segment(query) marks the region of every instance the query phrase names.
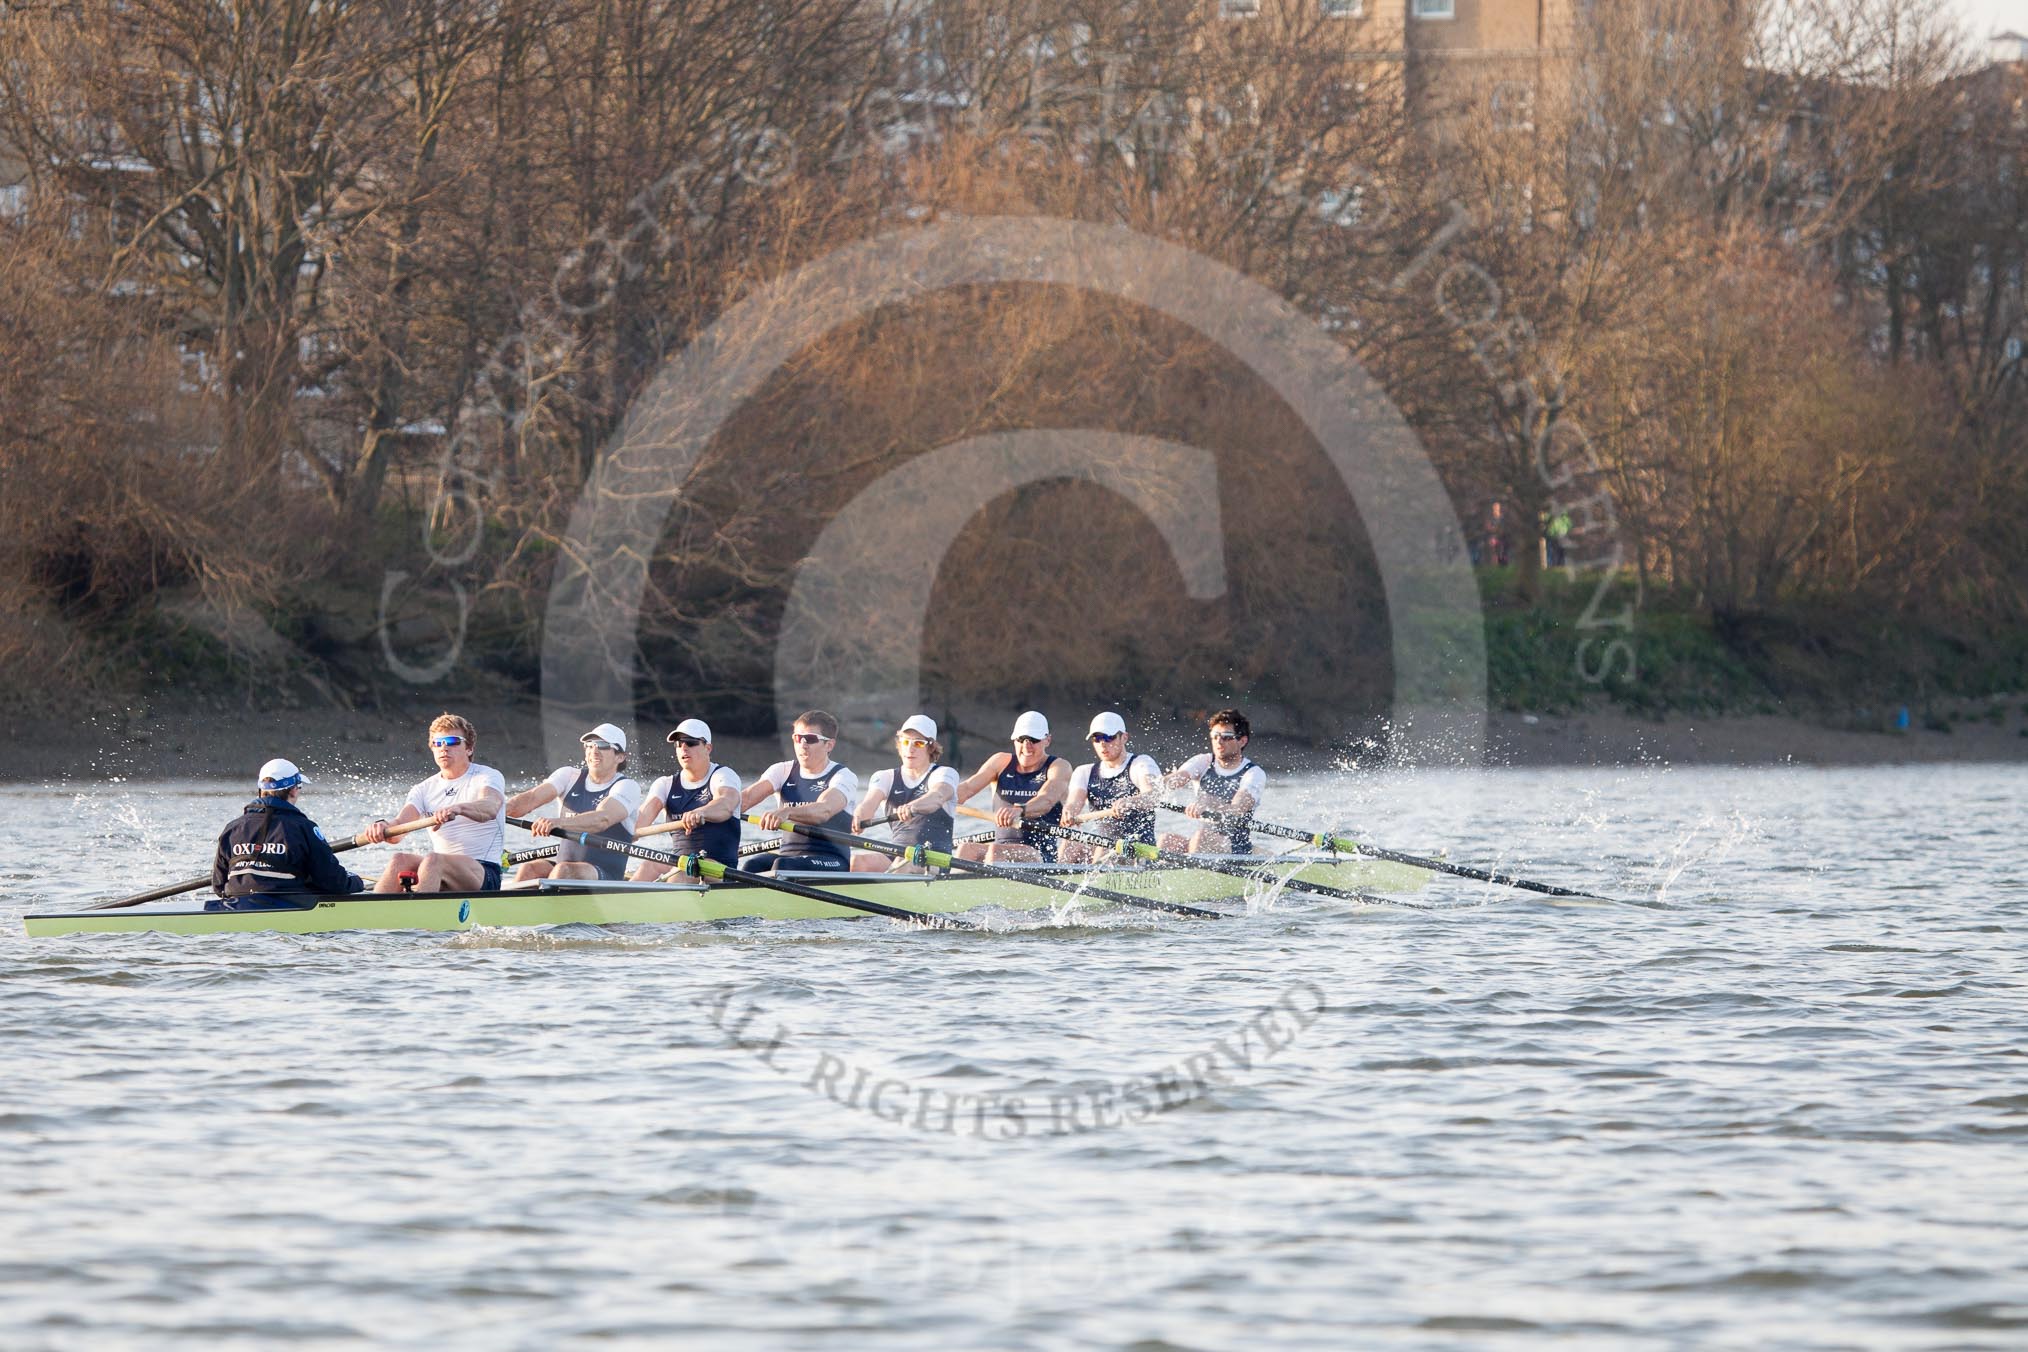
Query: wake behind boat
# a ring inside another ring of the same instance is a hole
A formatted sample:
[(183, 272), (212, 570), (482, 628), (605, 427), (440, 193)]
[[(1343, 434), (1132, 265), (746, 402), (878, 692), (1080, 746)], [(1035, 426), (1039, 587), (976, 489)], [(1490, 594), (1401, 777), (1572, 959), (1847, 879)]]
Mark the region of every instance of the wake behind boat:
[[(780, 920), (853, 918), (859, 911), (753, 885), (548, 879), (492, 891), (307, 896), (301, 909), (207, 910), (203, 899), (127, 908), (35, 913), (23, 917), (28, 937), (50, 937), (82, 933), (315, 933), (364, 930), (460, 931), (481, 927), (526, 927), (571, 924), (670, 924), (746, 918)], [(850, 899), (879, 901), (922, 914), (947, 915), (987, 908), (1027, 912), (1081, 902), (1073, 895), (998, 876), (877, 874), (813, 871), (780, 876)], [(1175, 903), (1236, 902), (1263, 884), (1226, 874), (1179, 867), (1078, 867), (1012, 863), (1003, 870)], [(1407, 894), (1421, 890), (1432, 876), (1426, 868), (1319, 852), (1279, 856), (1222, 856), (1304, 882), (1352, 890)]]

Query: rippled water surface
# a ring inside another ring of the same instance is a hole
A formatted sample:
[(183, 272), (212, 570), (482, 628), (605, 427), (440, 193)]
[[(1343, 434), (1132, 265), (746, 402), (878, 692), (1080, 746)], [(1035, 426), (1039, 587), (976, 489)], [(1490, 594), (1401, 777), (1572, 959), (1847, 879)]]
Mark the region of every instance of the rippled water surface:
[[(373, 1341), (526, 1347), (659, 1345), (685, 1335), (716, 1346), (1536, 1346), (2020, 1347), (2028, 1343), (2028, 1042), (2024, 772), (2006, 767), (1866, 771), (1516, 772), (1280, 782), (1269, 814), (1589, 887), (1653, 905), (1563, 905), (1452, 880), (1426, 895), (1465, 907), (1429, 914), (1278, 897), (1230, 921), (998, 914), (991, 933), (920, 933), (879, 921), (423, 934), (21, 937), (18, 916), (196, 874), (241, 795), (233, 785), (0, 790), (0, 823), (16, 846), (1, 919), (0, 1344), (9, 1348)], [(304, 805), (336, 832), (398, 800), (398, 785), (318, 785)]]

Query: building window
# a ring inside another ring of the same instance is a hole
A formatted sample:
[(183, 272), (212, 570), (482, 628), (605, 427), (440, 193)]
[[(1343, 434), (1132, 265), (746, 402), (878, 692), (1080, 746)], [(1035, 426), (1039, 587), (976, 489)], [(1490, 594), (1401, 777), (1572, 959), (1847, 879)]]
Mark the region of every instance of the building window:
[(1413, 0), (1412, 7), (1413, 18), (1421, 19), (1455, 19), (1455, 0)]
[(1220, 0), (1220, 15), (1225, 18), (1253, 18), (1259, 14), (1259, 0)]
[(1364, 0), (1320, 0), (1321, 10), (1326, 17), (1362, 18)]

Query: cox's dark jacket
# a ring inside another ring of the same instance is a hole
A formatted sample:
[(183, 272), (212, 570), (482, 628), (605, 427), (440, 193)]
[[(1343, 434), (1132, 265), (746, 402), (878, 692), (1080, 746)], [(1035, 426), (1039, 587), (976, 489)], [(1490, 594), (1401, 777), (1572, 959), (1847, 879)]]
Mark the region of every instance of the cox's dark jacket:
[(343, 868), (334, 851), (313, 822), (293, 804), (282, 798), (264, 796), (248, 804), (241, 815), (227, 826), (218, 839), (212, 873), (212, 889), (221, 897), (287, 893), (347, 894), (364, 890), (363, 881)]

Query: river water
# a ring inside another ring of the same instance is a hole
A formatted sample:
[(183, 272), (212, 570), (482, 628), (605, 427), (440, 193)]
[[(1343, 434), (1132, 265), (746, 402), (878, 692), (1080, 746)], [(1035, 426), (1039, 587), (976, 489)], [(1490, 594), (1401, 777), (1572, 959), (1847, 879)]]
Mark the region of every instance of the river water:
[[(992, 933), (916, 932), (881, 920), (411, 935), (22, 938), (17, 916), (198, 873), (240, 790), (211, 783), (0, 789), (0, 826), (17, 846), (0, 918), (0, 1347), (384, 1342), (541, 1348), (569, 1345), (1024, 1347), (1538, 1346), (2019, 1347), (2028, 1344), (2027, 782), (2015, 767), (1864, 771), (1513, 771), (1280, 781), (1267, 814), (1599, 890), (1646, 905), (1565, 905), (1458, 881), (1432, 886), (1445, 911), (1359, 910), (1282, 895), (1229, 922), (999, 915)], [(401, 785), (318, 784), (304, 805), (337, 833), (398, 800)]]

